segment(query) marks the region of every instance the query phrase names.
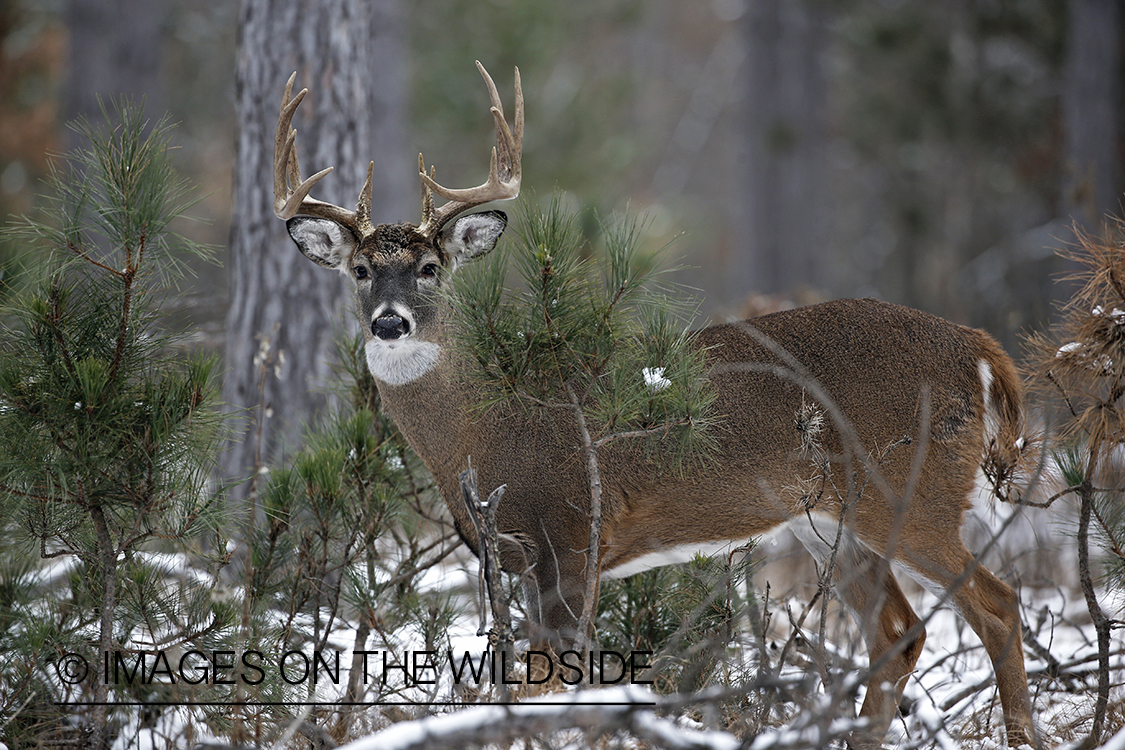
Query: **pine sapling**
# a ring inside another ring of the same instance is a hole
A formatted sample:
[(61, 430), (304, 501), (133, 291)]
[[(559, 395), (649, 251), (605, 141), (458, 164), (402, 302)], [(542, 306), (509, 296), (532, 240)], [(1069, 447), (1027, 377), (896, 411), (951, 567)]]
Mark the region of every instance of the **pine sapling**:
[(1100, 236), (1079, 231), (1079, 244), (1060, 253), (1081, 268), (1069, 279), (1082, 285), (1063, 309), (1063, 318), (1046, 333), (1029, 338), (1038, 376), (1036, 382), (1045, 403), (1057, 403), (1058, 436), (1064, 447), (1055, 455), (1067, 486), (1047, 503), (1072, 494), (1079, 502), (1079, 521), (1077, 530), (1079, 578), (1097, 636), (1099, 652), (1098, 691), (1088, 746), (1097, 745), (1103, 731), (1110, 687), (1109, 657), (1112, 622), (1097, 600), (1090, 556), (1091, 539), (1100, 545), (1105, 553), (1107, 576), (1105, 580), (1112, 588), (1125, 589), (1125, 508), (1120, 457), (1125, 435), (1125, 249), (1121, 237), (1125, 224), (1119, 221), (1104, 227)]
[[(691, 311), (681, 301), (684, 296), (658, 284), (659, 269), (654, 259), (641, 250), (641, 224), (627, 219), (603, 230), (604, 256), (595, 262), (575, 214), (566, 210), (557, 197), (543, 208), (529, 204), (517, 223), (518, 240), (497, 259), (466, 269), (454, 277), (450, 298), (461, 353), (475, 366), (470, 375), (479, 385), (480, 408), (565, 409), (572, 415), (580, 438), (588, 478), (590, 529), (584, 602), (578, 625), (579, 639), (588, 639), (598, 598), (598, 550), (601, 546), (602, 500), (600, 452), (620, 442), (646, 452), (659, 470), (679, 472), (707, 456), (712, 397), (705, 383), (703, 353), (695, 347), (687, 323)], [(508, 268), (518, 275), (518, 288), (505, 285)]]
[(86, 574), (78, 580), (97, 614), (96, 645), (89, 682), (93, 747), (106, 742), (108, 681), (102, 673), (103, 657), (120, 647), (128, 632), (126, 622), (146, 621), (142, 612), (123, 617), (124, 595), (137, 582), (120, 576), (133, 555), (147, 546), (194, 535), (212, 519), (214, 507), (206, 482), (219, 440), (218, 414), (213, 407), (214, 362), (182, 355), (173, 337), (161, 331), (157, 315), (159, 292), (180, 277), (186, 255), (206, 256), (208, 251), (170, 232), (168, 225), (188, 207), (186, 186), (171, 166), (168, 121), (147, 124), (140, 112), (126, 107), (106, 116), (101, 129), (82, 122), (75, 127), (91, 144), (54, 169), (51, 195), (41, 218), (23, 220), (13, 237), (44, 256), (43, 280), (13, 302), (0, 346), (0, 505), (35, 543), (42, 558), (72, 557)]

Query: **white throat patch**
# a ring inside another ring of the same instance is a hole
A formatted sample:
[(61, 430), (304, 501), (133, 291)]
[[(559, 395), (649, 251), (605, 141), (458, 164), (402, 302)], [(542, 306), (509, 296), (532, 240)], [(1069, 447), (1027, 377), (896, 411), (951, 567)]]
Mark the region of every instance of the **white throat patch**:
[(437, 343), (416, 341), (409, 338), (390, 342), (375, 339), (368, 341), (365, 348), (367, 364), (373, 376), (378, 380), (391, 385), (402, 385), (417, 379), (434, 368), (440, 357), (441, 348)]

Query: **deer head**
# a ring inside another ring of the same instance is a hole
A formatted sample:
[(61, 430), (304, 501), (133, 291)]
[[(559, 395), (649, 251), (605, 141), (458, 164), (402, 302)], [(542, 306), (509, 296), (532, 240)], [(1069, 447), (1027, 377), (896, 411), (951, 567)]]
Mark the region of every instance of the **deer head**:
[[(328, 168), (302, 180), (295, 147), (296, 131), (292, 127), (293, 115), (307, 93), (307, 88), (292, 96), (295, 73), (289, 79), (284, 93), (276, 133), (274, 161), (274, 211), (286, 224), (291, 237), (305, 256), (319, 265), (343, 272), (354, 284), (356, 310), (363, 324), (368, 364), (375, 378), (391, 385), (407, 384), (430, 371), (438, 363), (442, 341), (441, 310), (435, 293), (446, 277), (464, 262), (483, 255), (493, 248), (508, 223), (501, 211), (461, 215), (487, 202), (514, 199), (519, 195), (524, 118), (523, 99), (518, 68), (515, 72), (515, 128), (509, 128), (496, 86), (480, 61), (476, 64), (487, 85), (497, 134), (487, 182), (467, 189), (449, 189), (435, 182), (432, 166), (428, 175), (420, 153), (421, 223), (371, 224), (371, 198), (372, 162), (354, 211), (310, 197), (310, 190), (333, 169)], [(435, 207), (434, 193), (448, 202)]]

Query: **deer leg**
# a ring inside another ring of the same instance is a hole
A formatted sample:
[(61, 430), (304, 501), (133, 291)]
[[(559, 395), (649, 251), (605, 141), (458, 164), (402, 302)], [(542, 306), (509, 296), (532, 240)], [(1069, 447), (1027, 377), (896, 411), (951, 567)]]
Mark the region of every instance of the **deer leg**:
[(919, 619), (904, 595), (886, 560), (859, 542), (848, 532), (843, 535), (834, 553), (827, 541), (835, 539), (835, 529), (822, 523), (814, 523), (817, 528), (801, 523), (790, 527), (822, 566), (832, 564), (833, 586), (860, 628), (868, 653), (870, 673), (866, 695), (859, 714), (872, 722), (867, 729), (852, 736), (848, 743), (854, 747), (878, 747), (896, 713), (907, 678), (912, 671), (922, 651), (926, 635)]
[(835, 588), (852, 613), (863, 633), (868, 653), (870, 674), (860, 715), (872, 721), (868, 729), (852, 738), (851, 745), (862, 747), (879, 747), (899, 707), (906, 682), (921, 655), (926, 633), (885, 560), (871, 551), (857, 545), (852, 550), (852, 564), (842, 570), (835, 582)]
[(1005, 721), (1008, 745), (1014, 748), (1025, 744), (1035, 746), (1035, 734), (1022, 645), (1022, 625), (1018, 610), (1018, 597), (1012, 588), (998, 579), (976, 561), (964, 547), (958, 544), (959, 551), (930, 555), (921, 554), (912, 549), (904, 559), (917, 574), (921, 582), (949, 591), (952, 603), (981, 640), (992, 663)]
[(533, 540), (514, 534), (501, 534), (500, 541), (501, 568), (507, 572), (520, 574), (524, 601), (524, 609), (527, 617), (526, 626), (529, 640), (533, 649), (541, 649), (546, 646), (548, 640), (544, 632), (540, 593), (536, 572), (541, 561), (538, 548)]
[(976, 565), (969, 582), (954, 594), (954, 603), (981, 640), (993, 664), (1006, 727), (1008, 744), (1012, 747), (1023, 745), (1034, 745), (1035, 734), (1030, 705), (1030, 698), (1022, 647), (1022, 627), (1018, 609), (1018, 599), (1012, 588), (999, 580), (985, 568)]
[(541, 618), (532, 637), (532, 642), (542, 646), (549, 645), (558, 652), (572, 648), (576, 641), (578, 623), (582, 607), (585, 584), (585, 555), (574, 551), (570, 545), (551, 543), (555, 540), (544, 538), (538, 542), (539, 555), (530, 580), (536, 591), (537, 607)]

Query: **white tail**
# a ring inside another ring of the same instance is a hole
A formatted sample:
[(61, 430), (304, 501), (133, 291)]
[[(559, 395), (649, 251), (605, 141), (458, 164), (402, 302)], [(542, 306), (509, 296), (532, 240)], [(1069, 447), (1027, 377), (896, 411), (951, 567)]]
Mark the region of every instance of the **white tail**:
[[(704, 329), (696, 339), (707, 351), (720, 422), (714, 433), (720, 445), (711, 469), (686, 477), (654, 475), (649, 461), (622, 442), (603, 449), (603, 530), (599, 559), (605, 575), (623, 575), (754, 537), (787, 523), (815, 556), (835, 555), (835, 584), (862, 627), (873, 669), (861, 714), (874, 720), (870, 734), (855, 741), (878, 745), (922, 649), (925, 633), (889, 568), (889, 559), (951, 602), (981, 638), (994, 665), (1011, 745), (1034, 738), (1016, 594), (974, 561), (958, 534), (979, 469), (1007, 478), (1020, 457), (1020, 385), (1012, 361), (987, 334), (918, 311), (873, 300), (844, 300)], [(307, 197), (327, 169), (302, 182), (296, 162), (291, 117), (304, 92), (290, 100), (291, 78), (278, 124), (275, 158), (276, 210), (305, 256), (354, 280), (356, 308), (365, 330), (367, 359), (387, 411), (433, 474), (459, 531), (475, 551), (480, 542), (461, 502), (458, 475), (470, 454), (483, 488), (509, 487), (498, 513), (503, 568), (530, 574), (529, 609), (548, 638), (572, 638), (582, 606), (589, 525), (588, 480), (573, 415), (566, 409), (475, 413), (464, 367), (449, 347), (450, 316), (437, 290), (459, 264), (491, 251), (507, 224), (501, 211), (461, 215), (486, 201), (513, 198), (519, 193), (523, 109), (517, 70), (515, 128), (509, 131), (495, 86), (483, 67), (498, 137), (487, 183), (465, 191), (442, 188), (420, 164), (424, 213), (421, 224), (370, 225), (370, 181), (354, 212)], [(451, 201), (435, 209), (432, 191)], [(830, 544), (842, 522), (843, 544)]]

